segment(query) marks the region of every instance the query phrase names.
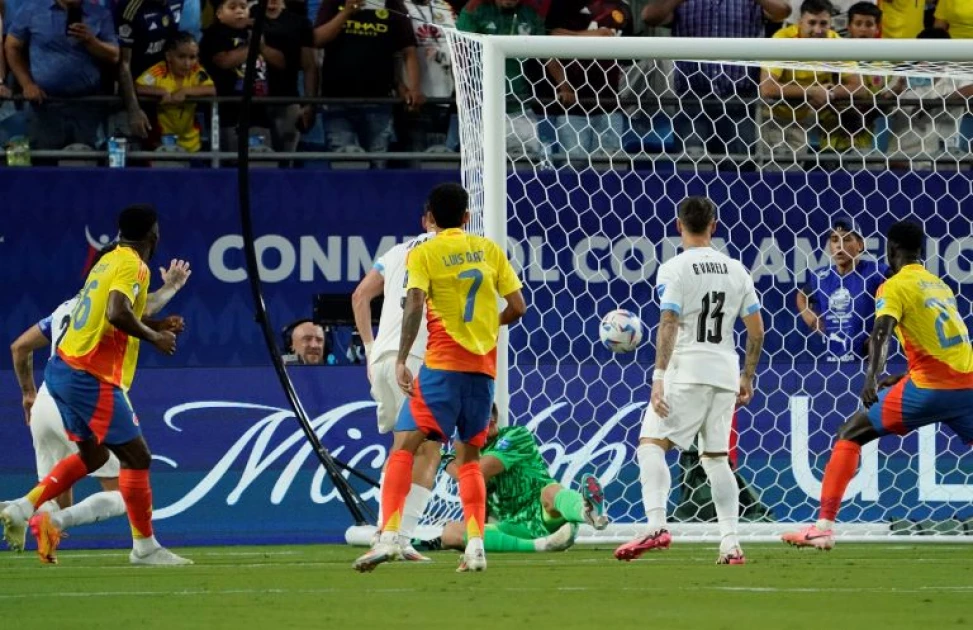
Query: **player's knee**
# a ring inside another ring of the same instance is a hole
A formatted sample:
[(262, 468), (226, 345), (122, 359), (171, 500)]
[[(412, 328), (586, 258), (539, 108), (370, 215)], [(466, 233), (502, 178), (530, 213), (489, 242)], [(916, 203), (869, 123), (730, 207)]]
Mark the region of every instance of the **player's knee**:
[(850, 441), (862, 445), (873, 440), (878, 436), (865, 413), (858, 413), (839, 427), (836, 434), (838, 440)]
[(542, 489), (541, 496), (541, 502), (544, 509), (549, 513), (555, 510), (554, 509), (555, 497), (562, 488), (559, 484), (551, 484)]
[(667, 438), (663, 438), (659, 439), (655, 438), (646, 438), (644, 437), (639, 439), (639, 445), (641, 446), (653, 444), (661, 448), (663, 451), (667, 452), (675, 445)]

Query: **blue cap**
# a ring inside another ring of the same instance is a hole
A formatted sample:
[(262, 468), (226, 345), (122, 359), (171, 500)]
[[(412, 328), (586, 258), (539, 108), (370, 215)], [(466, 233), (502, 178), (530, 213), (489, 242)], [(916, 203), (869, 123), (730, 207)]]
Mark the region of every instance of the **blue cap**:
[(850, 215), (844, 214), (839, 214), (832, 218), (830, 225), (830, 230), (833, 231), (841, 230), (845, 232), (854, 234), (860, 238), (864, 238), (858, 225)]

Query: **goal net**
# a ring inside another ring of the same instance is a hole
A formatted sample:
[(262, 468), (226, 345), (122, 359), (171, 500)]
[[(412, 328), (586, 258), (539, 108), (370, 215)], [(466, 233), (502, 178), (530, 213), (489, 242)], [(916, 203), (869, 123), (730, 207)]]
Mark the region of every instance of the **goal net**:
[[(948, 281), (968, 322), (973, 294), (973, 182), (964, 86), (973, 85), (973, 57), (956, 42), (901, 42), (741, 40), (676, 40), (659, 38), (479, 37), (450, 31), (461, 132), (464, 182), (473, 194), (474, 229), (505, 243), (523, 278), (530, 314), (510, 330), (497, 394), (510, 422), (532, 428), (556, 480), (571, 486), (587, 471), (596, 474), (604, 485), (612, 524), (604, 533), (583, 528), (582, 541), (620, 540), (635, 534), (644, 520), (635, 450), (648, 394), (659, 311), (652, 284), (659, 265), (680, 250), (674, 223), (676, 203), (688, 195), (708, 195), (720, 208), (716, 246), (749, 266), (761, 297), (767, 334), (753, 402), (736, 412), (732, 461), (742, 489), (742, 533), (749, 539), (768, 539), (816, 518), (822, 474), (837, 427), (857, 409), (865, 365), (863, 346), (874, 308), (874, 267), (883, 261), (884, 232), (893, 221), (910, 218), (922, 223), (927, 235), (925, 265)], [(848, 490), (840, 515), (840, 537), (877, 540), (896, 535), (921, 536), (922, 540), (973, 540), (973, 454), (950, 429), (931, 425), (904, 437), (888, 436), (864, 448), (861, 468)], [(674, 483), (669, 509), (674, 536), (702, 540), (718, 537), (709, 491), (694, 452), (669, 454)], [(635, 353), (615, 356), (598, 344), (598, 320), (616, 307), (635, 311), (644, 322), (645, 340)], [(434, 527), (460, 514), (454, 486), (442, 480), (426, 524)], [(862, 236), (831, 244), (835, 225)], [(905, 359), (897, 350), (888, 372), (902, 371)], [(802, 293), (814, 314), (800, 312), (797, 300)], [(570, 91), (551, 80), (564, 72)]]

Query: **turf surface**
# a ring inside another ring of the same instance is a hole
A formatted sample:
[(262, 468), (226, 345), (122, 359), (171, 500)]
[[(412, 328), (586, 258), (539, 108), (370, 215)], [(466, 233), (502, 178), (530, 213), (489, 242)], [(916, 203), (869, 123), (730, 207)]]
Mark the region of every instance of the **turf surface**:
[(648, 555), (635, 563), (614, 561), (609, 549), (577, 548), (561, 554), (537, 555), (492, 554), (484, 574), (455, 574), (456, 553), (436, 553), (432, 564), (390, 564), (362, 576), (349, 567), (361, 550), (337, 546), (237, 547), (176, 550), (196, 561), (196, 566), (164, 568), (131, 567), (124, 551), (61, 551), (59, 566), (40, 566), (34, 554), (0, 553), (0, 627), (21, 629), (280, 628), (555, 628), (620, 629), (731, 628), (748, 630), (765, 628), (831, 630), (842, 628), (973, 628), (973, 545), (841, 545), (831, 554), (776, 545), (747, 545), (747, 566), (714, 566), (716, 550), (710, 545), (676, 544), (671, 550)]

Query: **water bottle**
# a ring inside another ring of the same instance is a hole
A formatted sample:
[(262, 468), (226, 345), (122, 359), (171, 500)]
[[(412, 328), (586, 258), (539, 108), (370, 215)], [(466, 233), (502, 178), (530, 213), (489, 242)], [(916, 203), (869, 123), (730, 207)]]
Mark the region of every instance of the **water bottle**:
[(265, 141), (263, 136), (259, 134), (254, 133), (249, 135), (248, 144), (250, 151), (262, 152), (266, 151)]
[(26, 137), (20, 136), (15, 136), (9, 141), (6, 151), (6, 159), (7, 165), (11, 167), (18, 166), (30, 166), (31, 162), (29, 141)]
[(115, 135), (108, 139), (109, 168), (124, 168), (126, 164), (127, 142), (126, 138), (116, 131)]
[[(163, 154), (181, 154), (185, 153), (184, 149), (178, 145), (178, 136), (174, 134), (168, 134), (161, 137), (161, 143), (156, 149), (156, 153)], [(188, 161), (169, 159), (160, 159), (152, 161), (152, 167), (167, 168), (186, 168), (190, 166)]]

